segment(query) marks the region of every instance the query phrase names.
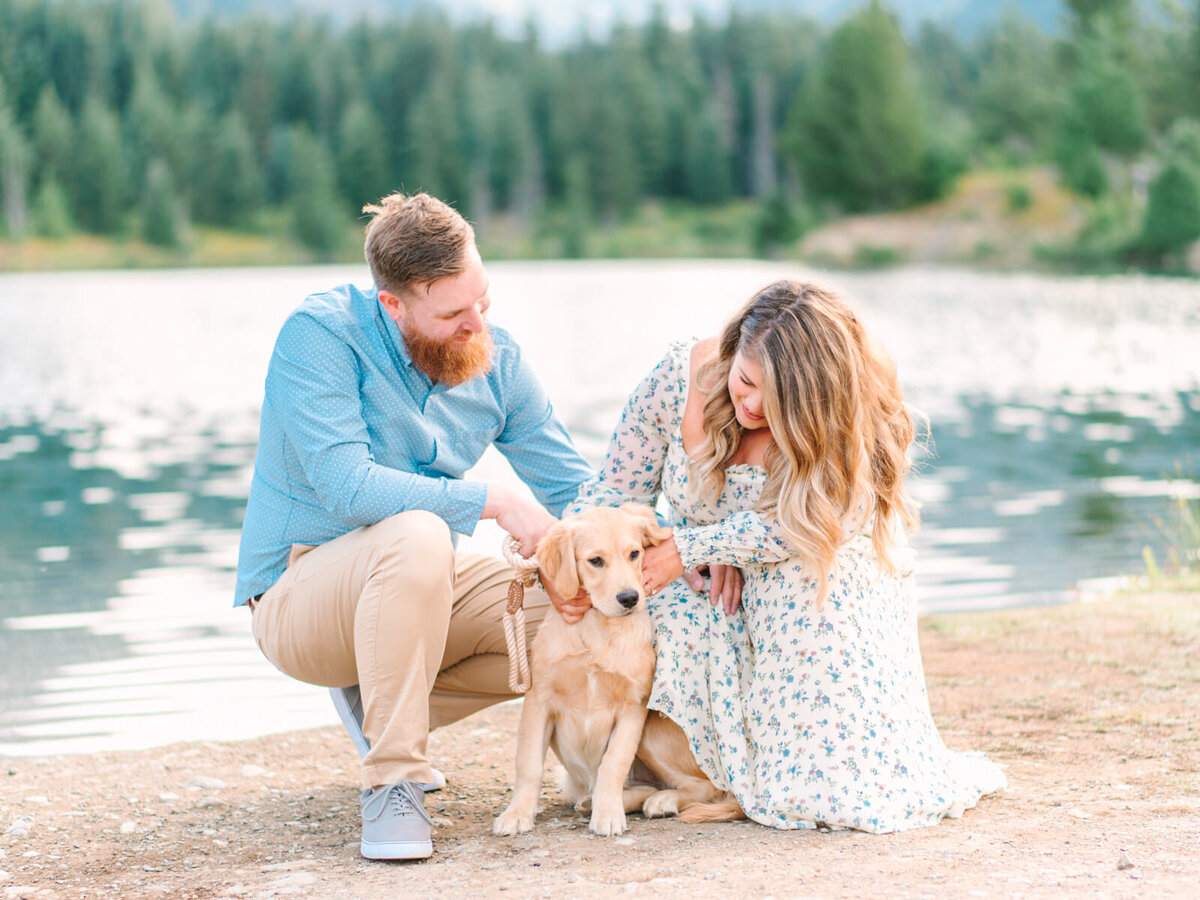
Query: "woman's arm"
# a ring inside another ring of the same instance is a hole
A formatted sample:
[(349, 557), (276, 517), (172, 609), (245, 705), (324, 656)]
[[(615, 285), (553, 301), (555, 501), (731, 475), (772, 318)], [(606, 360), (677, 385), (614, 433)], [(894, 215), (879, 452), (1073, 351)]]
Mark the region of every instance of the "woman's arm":
[(682, 564), (687, 567), (709, 564), (723, 564), (739, 566), (780, 562), (798, 556), (797, 551), (792, 547), (777, 520), (751, 510), (742, 510), (710, 525), (674, 529), (673, 536)]
[(671, 436), (678, 425), (686, 395), (686, 380), (684, 376), (688, 362), (688, 347), (683, 344), (675, 344), (630, 395), (611, 438), (605, 457), (595, 476), (583, 483), (576, 499), (563, 510), (564, 517), (598, 506), (618, 506), (624, 503), (634, 503), (654, 507), (659, 495), (663, 467)]

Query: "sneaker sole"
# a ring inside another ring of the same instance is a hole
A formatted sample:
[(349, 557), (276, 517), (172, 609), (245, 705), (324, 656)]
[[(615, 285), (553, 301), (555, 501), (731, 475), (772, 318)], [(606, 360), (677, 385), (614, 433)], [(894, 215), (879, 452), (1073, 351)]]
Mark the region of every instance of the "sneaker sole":
[(404, 860), (429, 858), (432, 854), (432, 840), (424, 841), (386, 842), (375, 843), (360, 842), (360, 853), (365, 858), (375, 860)]

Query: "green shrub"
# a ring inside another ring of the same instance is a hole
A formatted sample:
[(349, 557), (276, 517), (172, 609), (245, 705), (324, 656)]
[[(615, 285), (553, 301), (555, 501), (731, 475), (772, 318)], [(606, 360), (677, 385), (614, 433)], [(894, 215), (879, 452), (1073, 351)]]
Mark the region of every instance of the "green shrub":
[(1007, 208), (1010, 213), (1019, 213), (1031, 209), (1033, 202), (1033, 195), (1028, 185), (1023, 182), (1016, 181), (1008, 184), (1005, 189)]
[(902, 261), (902, 254), (895, 248), (890, 246), (860, 245), (855, 248), (853, 258), (854, 265), (863, 268), (883, 268), (895, 265)]
[(1147, 207), (1140, 234), (1135, 243), (1136, 250), (1159, 258), (1183, 253), (1191, 243), (1200, 238), (1200, 179), (1192, 168), (1180, 160), (1170, 160), (1150, 184)]

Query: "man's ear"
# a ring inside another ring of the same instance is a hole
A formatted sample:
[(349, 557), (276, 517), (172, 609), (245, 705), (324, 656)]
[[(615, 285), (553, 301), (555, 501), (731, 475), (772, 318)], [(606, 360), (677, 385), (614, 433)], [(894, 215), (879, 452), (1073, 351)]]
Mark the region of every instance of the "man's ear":
[(573, 531), (569, 522), (561, 521), (551, 527), (539, 543), (536, 554), (543, 577), (547, 579), (563, 598), (572, 599), (579, 593), (581, 585), (579, 580), (574, 548)]
[(399, 325), (404, 326), (409, 309), (403, 299), (396, 294), (385, 289), (379, 289), (378, 294), (379, 301), (388, 316)]
[(651, 546), (659, 544), (671, 536), (671, 529), (660, 526), (655, 513), (651, 508), (636, 504), (623, 504), (619, 509), (642, 521), (642, 538), (643, 546)]

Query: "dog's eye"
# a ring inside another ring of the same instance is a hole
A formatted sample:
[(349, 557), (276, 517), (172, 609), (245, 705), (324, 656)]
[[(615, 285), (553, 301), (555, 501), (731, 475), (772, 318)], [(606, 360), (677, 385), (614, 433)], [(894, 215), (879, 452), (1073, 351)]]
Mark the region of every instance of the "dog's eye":
[(604, 563), (603, 557), (596, 556), (589, 559), (588, 562), (593, 566), (598, 568), (603, 567)]
[(634, 561), (638, 559), (640, 555), (640, 550), (633, 550), (630, 554), (629, 560)]

